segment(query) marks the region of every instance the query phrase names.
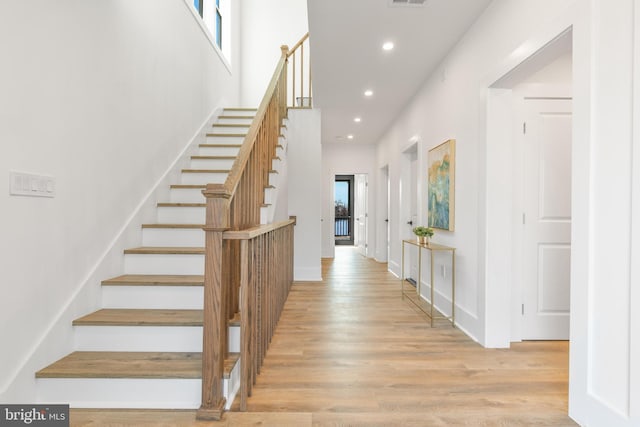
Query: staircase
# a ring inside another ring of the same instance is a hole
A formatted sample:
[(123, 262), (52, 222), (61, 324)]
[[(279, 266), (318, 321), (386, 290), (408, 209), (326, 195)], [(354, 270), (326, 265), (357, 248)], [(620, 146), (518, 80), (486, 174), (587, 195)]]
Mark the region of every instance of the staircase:
[[(73, 324), (76, 351), (37, 372), (38, 402), (66, 403), (79, 408), (171, 408), (197, 409), (201, 404), (204, 248), (205, 200), (201, 192), (208, 183), (224, 183), (256, 112), (252, 109), (225, 109), (207, 134), (207, 142), (198, 146), (198, 154), (191, 157), (189, 168), (182, 170), (180, 182), (171, 186), (169, 200), (157, 204), (157, 223), (142, 225), (142, 246), (124, 250), (124, 275), (102, 281), (102, 309), (75, 320)], [(230, 355), (225, 362), (224, 393), (229, 409), (239, 388), (240, 327), (238, 318), (230, 323), (228, 338)], [(285, 151), (286, 138), (282, 135), (265, 194), (265, 203), (260, 211), (261, 223), (273, 222), (274, 211), (270, 201), (275, 201), (278, 174)]]

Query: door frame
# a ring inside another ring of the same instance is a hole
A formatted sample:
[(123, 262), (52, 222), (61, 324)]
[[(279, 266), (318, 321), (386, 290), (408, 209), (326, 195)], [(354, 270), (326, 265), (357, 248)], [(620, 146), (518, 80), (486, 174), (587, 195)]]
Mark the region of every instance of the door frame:
[[(413, 235), (408, 227), (412, 227), (408, 221), (418, 222), (421, 217), (420, 204), (420, 199), (416, 199), (419, 191), (418, 183), (420, 180), (420, 147), (419, 140), (414, 137), (408, 141), (407, 145), (402, 152), (401, 161), (400, 184), (400, 198), (399, 202), (400, 208), (397, 229), (400, 240), (411, 238)], [(410, 251), (409, 256), (405, 257), (404, 271), (409, 273), (405, 276), (416, 280), (420, 279), (412, 276), (417, 274), (418, 270), (417, 259), (417, 255)], [(416, 182), (412, 182), (412, 163), (415, 163), (415, 168)], [(415, 211), (414, 213), (412, 207), (415, 202)]]
[(522, 169), (518, 163), (519, 150), (514, 143), (514, 138), (519, 129), (516, 98), (513, 88), (527, 77), (550, 63), (572, 47), (572, 28), (569, 27), (549, 40), (545, 45), (508, 71), (488, 86), (486, 96), (487, 120), (486, 124), (484, 221), (486, 229), (484, 251), (484, 286), (480, 289), (484, 303), (480, 310), (485, 319), (484, 336), (480, 339), (487, 348), (509, 348), (512, 341), (520, 341), (522, 332), (521, 321), (522, 288), (520, 283), (514, 286), (522, 264), (518, 254), (521, 237), (518, 231), (521, 227), (521, 200), (518, 200), (518, 189), (514, 183), (517, 171)]
[[(355, 195), (355, 178), (353, 174), (346, 175), (345, 174), (334, 175), (334, 187), (336, 182), (349, 182), (348, 196), (349, 200), (348, 209), (349, 216), (348, 217), (349, 239), (340, 240), (336, 239), (335, 230), (336, 219), (335, 214), (335, 208), (334, 209), (334, 216), (333, 233), (334, 245), (346, 245), (350, 246), (354, 245), (355, 241), (354, 215)], [(335, 190), (334, 188), (334, 193), (333, 202), (335, 207)]]
[[(353, 175), (354, 179), (354, 201), (353, 205), (354, 227), (353, 232), (354, 236), (354, 244), (363, 256), (368, 257), (369, 255), (369, 241), (368, 236), (369, 218), (369, 175), (366, 173), (357, 173)], [(364, 179), (364, 187), (361, 192), (359, 189), (359, 180)], [(361, 220), (364, 223), (362, 235), (360, 235), (360, 224)], [(358, 206), (360, 206), (364, 209), (361, 212)], [(362, 250), (360, 246), (360, 245), (361, 241), (363, 245)]]

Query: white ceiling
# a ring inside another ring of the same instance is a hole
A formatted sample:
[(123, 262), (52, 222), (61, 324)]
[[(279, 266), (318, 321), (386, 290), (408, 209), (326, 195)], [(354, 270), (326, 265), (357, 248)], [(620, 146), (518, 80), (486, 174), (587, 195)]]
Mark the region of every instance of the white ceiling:
[[(427, 0), (423, 6), (390, 6), (390, 0), (307, 0), (308, 7), (314, 106), (322, 109), (322, 143), (375, 144), (434, 69), (488, 5), (492, 0)], [(396, 45), (392, 51), (383, 51), (382, 44), (390, 40)], [(366, 88), (375, 92), (369, 99), (364, 96)], [(362, 117), (361, 123), (354, 123), (354, 117)], [(345, 137), (350, 134), (355, 135), (352, 141)]]

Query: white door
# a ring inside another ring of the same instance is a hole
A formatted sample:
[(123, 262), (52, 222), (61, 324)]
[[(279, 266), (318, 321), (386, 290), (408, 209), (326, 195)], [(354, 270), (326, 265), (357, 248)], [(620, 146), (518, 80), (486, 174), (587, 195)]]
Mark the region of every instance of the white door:
[(368, 176), (365, 174), (357, 174), (354, 176), (355, 180), (355, 192), (354, 196), (355, 200), (354, 208), (355, 224), (355, 244), (359, 253), (364, 256), (367, 256), (367, 250), (368, 246), (367, 241), (367, 236), (368, 214), (367, 210), (368, 188)]
[(571, 224), (571, 147), (572, 131), (571, 101), (566, 99), (551, 100), (547, 99), (524, 99), (525, 107), (523, 179), (523, 307), (522, 339), (569, 339)]
[[(400, 238), (404, 240), (416, 239), (411, 229), (417, 224), (417, 203), (416, 199), (417, 177), (417, 144), (413, 144), (403, 152), (400, 171), (400, 210), (399, 223), (397, 224)], [(404, 273), (404, 278), (414, 280), (417, 284), (418, 266), (418, 256), (416, 248), (411, 245), (406, 245), (405, 252), (403, 269)]]
[[(407, 188), (408, 193), (410, 196), (410, 200), (409, 204), (410, 208), (410, 216), (407, 222), (407, 225), (405, 238), (410, 239), (415, 239), (415, 235), (413, 233), (413, 227), (420, 225), (418, 220), (417, 185), (418, 174), (417, 171), (417, 151), (410, 156), (410, 179)], [(416, 284), (416, 290), (419, 289), (418, 283), (420, 279), (418, 276), (418, 250), (416, 247), (409, 245), (408, 248), (410, 251), (410, 273), (409, 277), (415, 280)]]

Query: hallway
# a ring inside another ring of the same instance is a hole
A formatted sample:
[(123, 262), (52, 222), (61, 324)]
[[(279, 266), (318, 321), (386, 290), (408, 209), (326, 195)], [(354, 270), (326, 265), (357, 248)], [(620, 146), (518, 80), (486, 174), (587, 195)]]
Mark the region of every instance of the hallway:
[(323, 259), (323, 283), (295, 284), (289, 297), (249, 405), (251, 411), (277, 411), (312, 412), (313, 425), (414, 425), (418, 426), (483, 425), (575, 425), (567, 416), (567, 388), (568, 344), (564, 342), (530, 342), (513, 345), (511, 350), (486, 350), (459, 331), (442, 322), (434, 329), (429, 328), (425, 317), (414, 310), (408, 302), (400, 300), (399, 281), (386, 270), (386, 265), (359, 256), (353, 247), (336, 248), (336, 259)]
[[(253, 414), (226, 413), (224, 422), (211, 425), (263, 425), (454, 426), (460, 425), (483, 426), (576, 426), (567, 416), (568, 342), (531, 342), (514, 344), (510, 350), (484, 349), (460, 331), (441, 322), (431, 330), (424, 315), (416, 311), (410, 303), (401, 300), (398, 279), (386, 271), (386, 265), (360, 256), (353, 247), (336, 248), (336, 259), (323, 259), (323, 283), (296, 283), (290, 294), (248, 407)], [(133, 420), (123, 413), (72, 411), (72, 425), (85, 425), (93, 420), (99, 424), (114, 422), (124, 426)], [(193, 412), (136, 414), (134, 410), (135, 425), (162, 419), (164, 425), (203, 425), (188, 420)]]

